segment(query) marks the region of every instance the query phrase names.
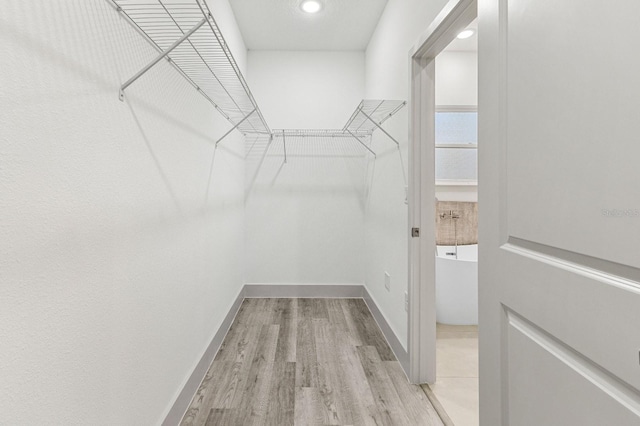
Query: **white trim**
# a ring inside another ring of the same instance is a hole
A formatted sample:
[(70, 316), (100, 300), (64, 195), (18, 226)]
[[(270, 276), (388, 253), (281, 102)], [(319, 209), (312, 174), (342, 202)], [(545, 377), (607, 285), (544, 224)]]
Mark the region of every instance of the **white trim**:
[(477, 112), (478, 108), (477, 105), (436, 105), (436, 112)]
[(477, 143), (466, 143), (464, 144), (460, 143), (458, 144), (436, 144), (434, 148), (452, 149), (477, 149), (478, 147)]
[(359, 298), (363, 297), (363, 284), (268, 284), (250, 283), (245, 285), (245, 297), (248, 298)]
[(409, 228), (420, 228), (420, 238), (409, 238), (409, 301), (408, 334), (409, 378), (412, 383), (435, 383), (436, 370), (435, 259), (435, 114), (437, 109), (435, 103), (435, 57), (454, 39), (458, 32), (466, 27), (477, 15), (477, 0), (450, 0), (410, 51), (411, 84), (409, 157)]
[(178, 425), (184, 416), (192, 400), (204, 378), (237, 314), (244, 299), (245, 287), (243, 286), (231, 306), (221, 325), (215, 333), (210, 343), (185, 383), (165, 417), (162, 426), (169, 426)]
[(436, 187), (449, 187), (470, 186), (477, 186), (477, 180), (472, 181), (458, 180), (438, 180), (440, 181), (436, 181)]
[[(426, 103), (422, 96), (411, 97), (411, 121), (409, 151), (409, 227), (420, 228), (420, 237), (409, 237), (409, 304), (407, 349), (409, 354), (409, 378), (412, 383), (435, 382), (435, 343), (436, 332), (435, 315), (435, 286), (427, 286), (429, 270), (435, 278), (435, 226), (430, 226), (424, 217), (430, 213), (435, 225), (435, 185), (420, 185), (421, 180), (435, 182), (435, 149), (423, 149), (430, 145), (421, 140), (430, 128), (431, 145), (434, 145), (435, 102)], [(415, 58), (412, 62), (412, 93), (434, 93), (435, 62)]]
[(460, 30), (464, 29), (477, 15), (477, 0), (449, 0), (429, 26), (410, 50), (409, 53), (410, 58), (433, 59), (448, 46)]
[(378, 307), (375, 301), (365, 287), (363, 287), (363, 298), (376, 322), (405, 373), (408, 378), (409, 368), (409, 356), (407, 351), (404, 346), (398, 338), (396, 334), (384, 315)]
[(640, 416), (640, 397), (635, 389), (626, 382), (567, 344), (547, 332), (509, 308), (505, 306), (508, 325), (519, 332), (566, 366), (582, 377), (623, 407), (630, 411), (636, 416)]

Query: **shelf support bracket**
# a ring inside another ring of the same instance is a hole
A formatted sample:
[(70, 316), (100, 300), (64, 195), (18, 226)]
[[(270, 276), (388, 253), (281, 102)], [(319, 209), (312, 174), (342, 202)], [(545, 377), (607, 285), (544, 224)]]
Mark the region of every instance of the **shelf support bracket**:
[(120, 88), (119, 93), (119, 99), (124, 102), (124, 90), (144, 74), (183, 42), (188, 39), (191, 35), (207, 22), (207, 18), (205, 17), (197, 24), (169, 47), (169, 48), (164, 51), (146, 66), (123, 84)]
[(284, 150), (284, 161), (285, 165), (287, 163), (287, 159), (286, 146), (285, 132), (283, 129), (282, 131), (283, 144)]
[(369, 151), (377, 158), (376, 153), (359, 139), (356, 135), (353, 134), (350, 130), (346, 129), (347, 132), (355, 139), (364, 147)]
[(234, 130), (237, 128), (246, 120), (256, 111), (256, 108), (255, 108), (241, 120), (229, 130), (221, 137), (215, 142), (215, 143), (216, 148), (218, 144), (227, 136)]
[(399, 142), (394, 138), (376, 122), (370, 116), (360, 109), (360, 113), (362, 114), (387, 136), (399, 147)]

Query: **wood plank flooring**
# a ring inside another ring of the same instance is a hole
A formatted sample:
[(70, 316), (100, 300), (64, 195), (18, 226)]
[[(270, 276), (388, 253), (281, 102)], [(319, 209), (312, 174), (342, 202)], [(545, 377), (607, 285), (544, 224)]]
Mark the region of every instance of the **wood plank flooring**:
[(183, 419), (181, 425), (271, 425), (275, 426), (356, 425), (443, 425), (421, 387), (410, 385), (366, 305), (362, 299), (245, 299), (224, 341)]

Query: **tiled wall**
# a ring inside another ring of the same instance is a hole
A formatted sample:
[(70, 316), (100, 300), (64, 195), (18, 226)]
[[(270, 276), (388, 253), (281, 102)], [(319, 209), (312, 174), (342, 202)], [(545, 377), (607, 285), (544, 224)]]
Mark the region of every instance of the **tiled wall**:
[[(478, 238), (477, 225), (478, 227), (478, 211), (477, 202), (438, 201), (436, 204), (436, 245), (464, 245), (477, 244)], [(452, 220), (451, 213), (458, 218)]]

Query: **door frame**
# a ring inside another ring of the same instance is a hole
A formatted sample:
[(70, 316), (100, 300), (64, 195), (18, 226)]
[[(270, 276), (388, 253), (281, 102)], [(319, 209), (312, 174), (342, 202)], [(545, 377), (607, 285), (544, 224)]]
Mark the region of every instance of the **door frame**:
[[(435, 383), (436, 375), (435, 227), (435, 58), (465, 28), (477, 17), (477, 0), (450, 0), (410, 51), (409, 154), (408, 224), (410, 229), (409, 238), (409, 303), (408, 330), (409, 380), (413, 383)], [(419, 237), (412, 237), (414, 228), (418, 229)]]

